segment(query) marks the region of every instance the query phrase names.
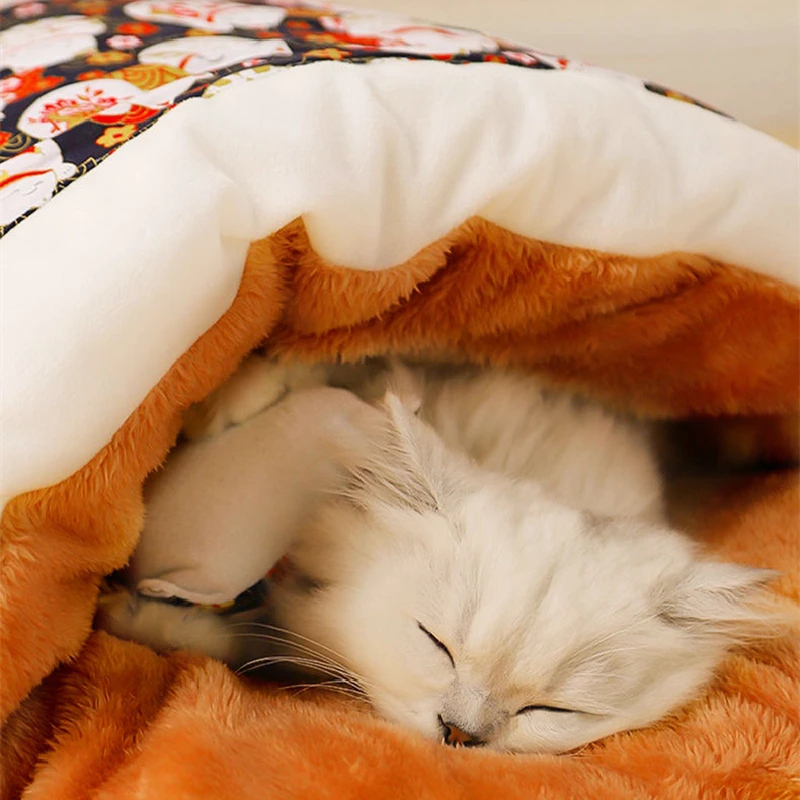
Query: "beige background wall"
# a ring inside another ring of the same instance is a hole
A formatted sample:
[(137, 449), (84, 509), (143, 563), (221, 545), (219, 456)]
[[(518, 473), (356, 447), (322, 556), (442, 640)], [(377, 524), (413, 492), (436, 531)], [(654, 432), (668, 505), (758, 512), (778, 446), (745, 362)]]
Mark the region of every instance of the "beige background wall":
[(797, 143), (800, 111), (800, 37), (798, 26), (800, 1), (788, 0), (342, 0), (346, 5), (391, 10), (430, 20), (476, 28), (559, 54), (638, 75), (693, 95), (723, 109), (747, 123)]

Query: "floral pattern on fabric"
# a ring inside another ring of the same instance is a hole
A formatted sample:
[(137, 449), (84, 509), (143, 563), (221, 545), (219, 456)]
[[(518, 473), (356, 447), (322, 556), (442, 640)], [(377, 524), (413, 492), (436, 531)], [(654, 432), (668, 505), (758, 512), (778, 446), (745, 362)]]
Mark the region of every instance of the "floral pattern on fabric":
[[(471, 30), (415, 22), (399, 15), (341, 8), (322, 2), (283, 0), (225, 2), (221, 0), (0, 0), (0, 235), (4, 234), (65, 187), (154, 123), (158, 117), (185, 99), (212, 95), (238, 80), (251, 79), (268, 68), (292, 66), (332, 59), (363, 63), (380, 57), (434, 59), (452, 63), (499, 62), (526, 68), (606, 71), (495, 39)], [(610, 73), (655, 93), (701, 105), (696, 101), (653, 84)]]

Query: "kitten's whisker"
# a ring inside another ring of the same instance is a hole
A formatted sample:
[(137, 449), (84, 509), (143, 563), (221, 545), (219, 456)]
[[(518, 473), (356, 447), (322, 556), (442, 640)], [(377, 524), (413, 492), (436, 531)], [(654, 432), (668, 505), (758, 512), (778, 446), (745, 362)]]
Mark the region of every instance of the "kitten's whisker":
[(363, 701), (365, 700), (365, 695), (353, 691), (341, 686), (337, 686), (334, 682), (322, 682), (316, 683), (295, 684), (287, 686), (280, 686), (278, 690), (295, 692), (299, 695), (310, 690), (319, 689), (330, 693), (339, 694), (348, 698)]
[(282, 690), (290, 690), (302, 688), (307, 688), (312, 689), (316, 688), (331, 689), (338, 689), (354, 694), (352, 687), (350, 687), (340, 679), (334, 677), (333, 679), (284, 685), (278, 686)]
[(279, 663), (285, 663), (316, 670), (325, 674), (330, 675), (340, 680), (348, 680), (348, 678), (332, 670), (324, 663), (311, 658), (286, 655), (275, 655), (256, 658), (249, 661), (237, 670), (237, 672), (248, 671), (256, 667)]
[(275, 642), (309, 654), (341, 667), (339, 662), (335, 661), (325, 654), (311, 648), (305, 645), (297, 643), (286, 637), (281, 637), (270, 634), (266, 634), (258, 632), (228, 632), (224, 635), (230, 637), (260, 639)]
[(270, 641), (285, 645), (293, 649), (312, 655), (317, 658), (322, 659), (342, 669), (346, 669), (340, 662), (333, 659), (326, 654), (300, 643), (295, 642), (287, 637), (283, 637), (257, 632), (231, 633), (230, 636), (245, 637)]
[(317, 662), (326, 664), (329, 672), (336, 672), (342, 676), (357, 682), (361, 683), (362, 679), (351, 670), (326, 656), (315, 651), (310, 648), (297, 644), (285, 639), (267, 634), (255, 633), (233, 633), (227, 635), (231, 637), (262, 639), (275, 642), (286, 645), (287, 648), (296, 649), (307, 656), (312, 658)]
[[(284, 635), (284, 637), (278, 637), (273, 634), (249, 633), (244, 634), (256, 638), (262, 637), (266, 639), (285, 644), (291, 647), (306, 651), (317, 658), (324, 658), (354, 679), (361, 685), (375, 685), (345, 666), (347, 659), (339, 652), (309, 637), (302, 635), (281, 627), (261, 622), (241, 622), (239, 623), (232, 623), (230, 627), (239, 627), (248, 625), (273, 631)], [(309, 643), (312, 647), (310, 648), (294, 640), (299, 639)], [(323, 650), (332, 654), (336, 660), (318, 651)]]
[(346, 662), (347, 658), (341, 653), (311, 638), (279, 626), (261, 622), (253, 622), (249, 623), (233, 623), (233, 625), (242, 625), (249, 624), (258, 627), (267, 629), (305, 641), (314, 647), (327, 651), (333, 656), (341, 662)]
[[(280, 637), (268, 634), (225, 630), (217, 632), (214, 636), (213, 639), (251, 638), (262, 639), (285, 645), (289, 648), (295, 649), (305, 653), (329, 664), (344, 674), (353, 675), (348, 669), (324, 654), (316, 651), (304, 645), (292, 641), (285, 637)], [(254, 623), (234, 623), (236, 626)], [(204, 636), (203, 638), (206, 642), (210, 637)], [(198, 639), (198, 637), (193, 637), (189, 642)]]
[(313, 659), (285, 656), (267, 656), (250, 660), (235, 671), (239, 675), (245, 674), (261, 667), (277, 664), (291, 664), (299, 667), (318, 671), (332, 676), (337, 681), (350, 687), (363, 698), (365, 693), (364, 689), (352, 676), (346, 675), (330, 670), (326, 664)]

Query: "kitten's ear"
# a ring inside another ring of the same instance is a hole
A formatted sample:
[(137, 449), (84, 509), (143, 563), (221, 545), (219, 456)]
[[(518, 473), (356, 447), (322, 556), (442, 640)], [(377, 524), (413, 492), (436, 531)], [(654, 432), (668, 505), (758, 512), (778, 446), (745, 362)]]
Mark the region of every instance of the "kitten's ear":
[(454, 485), (450, 472), (448, 455), (434, 433), (418, 420), (397, 395), (388, 391), (378, 406), (384, 414), (382, 427), (376, 434), (371, 455), (349, 469), (350, 484), (344, 495), (359, 507), (365, 508), (376, 501), (390, 506), (422, 512), (429, 511), (441, 511), (448, 489)]
[(718, 637), (732, 641), (743, 641), (768, 634), (770, 629), (780, 626), (778, 617), (766, 608), (767, 595), (762, 589), (780, 575), (776, 571), (728, 563), (700, 561), (696, 563), (682, 580), (665, 592), (661, 599), (659, 617), (664, 621), (705, 637)]

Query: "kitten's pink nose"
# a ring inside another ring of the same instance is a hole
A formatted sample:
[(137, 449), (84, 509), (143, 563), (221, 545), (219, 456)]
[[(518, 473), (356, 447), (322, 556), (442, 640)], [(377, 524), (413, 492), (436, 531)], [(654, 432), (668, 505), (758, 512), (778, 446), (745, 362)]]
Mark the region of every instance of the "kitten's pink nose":
[(463, 746), (467, 747), (474, 746), (479, 746), (483, 744), (475, 735), (458, 727), (454, 724), (443, 720), (439, 716), (439, 720), (443, 728), (445, 743), (452, 746)]

